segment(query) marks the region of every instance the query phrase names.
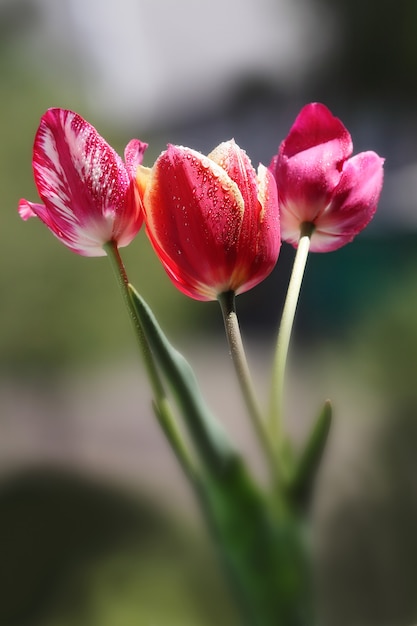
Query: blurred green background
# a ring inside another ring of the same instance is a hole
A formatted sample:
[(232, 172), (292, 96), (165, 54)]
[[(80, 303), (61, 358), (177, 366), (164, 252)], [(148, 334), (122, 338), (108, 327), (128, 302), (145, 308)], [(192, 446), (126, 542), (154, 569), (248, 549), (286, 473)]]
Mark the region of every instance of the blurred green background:
[[(386, 183), (378, 212), (370, 227), (349, 246), (329, 255), (311, 255), (299, 307), (290, 364), (287, 404), (288, 428), (301, 440), (324, 397), (333, 399), (336, 421), (319, 481), (314, 518), (317, 582), (323, 626), (408, 626), (417, 621), (417, 288), (417, 9), (414, 1), (386, 2), (251, 0), (218, 3), (120, 0), (103, 4), (92, 0), (0, 0), (0, 176), (2, 205), (0, 227), (0, 626), (101, 626), (238, 624), (215, 554), (186, 484), (151, 414), (150, 398), (127, 318), (107, 259), (83, 259), (63, 247), (37, 220), (22, 223), (16, 212), (19, 197), (37, 200), (31, 169), (31, 147), (40, 116), (50, 105), (72, 108), (87, 118), (120, 153), (133, 135), (151, 144), (144, 161), (148, 166), (169, 141), (207, 151), (232, 135), (256, 162), (268, 163), (304, 103), (315, 100), (324, 101), (352, 132), (355, 150), (374, 149), (386, 158)], [(210, 403), (257, 468), (256, 447), (244, 418), (226, 348), (217, 304), (192, 302), (175, 291), (152, 252), (143, 232), (123, 253), (130, 278), (151, 305), (168, 334), (194, 364)], [(264, 284), (238, 299), (242, 325), (259, 390), (265, 393), (274, 338), (294, 253), (284, 244), (278, 265)]]

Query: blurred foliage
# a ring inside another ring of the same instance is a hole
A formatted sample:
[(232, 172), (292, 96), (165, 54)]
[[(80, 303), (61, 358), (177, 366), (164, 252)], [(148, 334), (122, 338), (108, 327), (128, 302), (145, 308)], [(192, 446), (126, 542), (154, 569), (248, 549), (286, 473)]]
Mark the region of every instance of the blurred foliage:
[(0, 485), (0, 535), (1, 539), (0, 582), (2, 597), (0, 604), (0, 625), (7, 626), (131, 626), (154, 623), (160, 626), (208, 626), (215, 623), (232, 625), (237, 623), (230, 600), (223, 588), (222, 577), (206, 537), (173, 519), (154, 503), (133, 494), (67, 473), (50, 468), (28, 471), (3, 479)]
[[(32, 145), (40, 117), (49, 106), (61, 105), (77, 110), (88, 118), (88, 108), (70, 90), (70, 85), (45, 85), (22, 69), (17, 62), (4, 55), (0, 59), (0, 75), (2, 82), (0, 129), (0, 178), (2, 191), (0, 241), (2, 262), (0, 266), (0, 324), (3, 330), (0, 336), (0, 370), (9, 373), (36, 375), (50, 373), (83, 361), (96, 360), (125, 353), (132, 342), (130, 326), (108, 261), (104, 258), (83, 258), (71, 252), (55, 239), (39, 221), (34, 219), (25, 224), (16, 213), (20, 196), (36, 201), (38, 197), (32, 175), (31, 159)], [(202, 313), (197, 304), (181, 296), (171, 285), (142, 232), (129, 248), (122, 251), (131, 280), (158, 311), (167, 329), (184, 329)], [(121, 154), (128, 139), (120, 137), (111, 129), (102, 128), (96, 124), (99, 131)]]
[(417, 429), (417, 405), (409, 413), (399, 410), (382, 416), (372, 442), (367, 447), (358, 445), (358, 453), (355, 465), (345, 468), (345, 482), (334, 484), (332, 513), (321, 531), (324, 535), (319, 567), (321, 577), (323, 622), (324, 626), (362, 624), (368, 626), (415, 625), (417, 618), (416, 587), (417, 573), (417, 539), (415, 531), (417, 523), (417, 459), (416, 455)]
[(397, 107), (402, 103), (410, 107), (415, 107), (417, 100), (417, 74), (415, 70), (417, 61), (417, 40), (416, 36), (417, 14), (417, 3), (413, 0), (401, 0), (394, 5), (390, 0), (328, 0), (317, 0), (322, 4), (326, 4), (337, 17), (338, 42), (333, 54), (329, 59), (325, 74), (330, 90), (348, 101), (370, 98), (381, 103), (382, 108), (389, 107), (395, 100)]
[[(363, 439), (357, 434), (353, 461), (347, 466), (340, 465), (334, 469), (339, 476), (331, 487), (332, 512), (320, 532), (324, 535), (319, 567), (322, 575), (324, 624), (382, 626), (414, 624), (417, 619), (416, 587), (417, 573), (417, 540), (415, 530), (417, 523), (417, 298), (417, 248), (414, 235), (402, 240), (402, 247), (387, 242), (384, 259), (379, 255), (379, 281), (369, 280), (372, 269), (366, 268), (358, 283), (371, 290), (364, 299), (369, 301), (366, 310), (355, 310), (346, 334), (331, 350), (328, 366), (346, 383), (365, 391), (373, 417), (364, 410), (361, 418), (367, 422), (368, 436)], [(356, 415), (352, 414), (350, 427), (360, 433), (363, 429)]]

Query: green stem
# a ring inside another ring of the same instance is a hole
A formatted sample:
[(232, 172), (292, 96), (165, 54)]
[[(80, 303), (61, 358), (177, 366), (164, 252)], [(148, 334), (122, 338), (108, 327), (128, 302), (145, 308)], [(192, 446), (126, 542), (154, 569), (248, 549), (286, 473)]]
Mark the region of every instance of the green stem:
[(147, 375), (151, 385), (154, 399), (154, 411), (161, 426), (184, 470), (189, 477), (194, 479), (196, 475), (195, 466), (188, 448), (179, 430), (161, 379), (153, 356), (131, 298), (128, 287), (129, 283), (126, 271), (116, 243), (112, 241), (105, 244), (104, 248), (114, 271), (122, 296), (131, 319), (141, 352)]
[(272, 382), (269, 417), (270, 421), (270, 431), (274, 442), (280, 446), (282, 442), (283, 404), (283, 399), (285, 372), (291, 334), (301, 286), (308, 256), (310, 245), (310, 239), (315, 226), (310, 223), (305, 223), (301, 225), (300, 236), (283, 311), (279, 330), (275, 355), (272, 372)]
[(264, 418), (256, 394), (245, 353), (235, 306), (235, 294), (232, 290), (220, 294), (218, 297), (223, 316), (224, 324), (230, 352), (236, 373), (247, 409), (260, 443), (265, 452), (274, 477), (276, 477), (277, 464), (273, 448), (266, 428)]

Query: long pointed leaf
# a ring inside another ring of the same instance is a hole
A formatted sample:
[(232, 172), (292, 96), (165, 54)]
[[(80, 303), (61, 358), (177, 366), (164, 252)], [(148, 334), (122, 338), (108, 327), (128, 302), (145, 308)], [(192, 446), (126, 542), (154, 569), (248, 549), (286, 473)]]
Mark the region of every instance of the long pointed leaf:
[(172, 391), (184, 420), (198, 452), (203, 459), (206, 471), (200, 474), (194, 484), (204, 514), (218, 546), (224, 565), (232, 583), (242, 615), (242, 623), (254, 626), (310, 626), (309, 574), (305, 548), (298, 518), (293, 516), (291, 511), (278, 505), (273, 497), (267, 497), (253, 480), (242, 458), (232, 447), (223, 431), (204, 402), (192, 369), (182, 355), (172, 347), (159, 326), (151, 310), (137, 292), (130, 285), (130, 294), (144, 332), (158, 364)]
[(205, 403), (193, 371), (186, 360), (170, 343), (163, 332), (150, 308), (144, 300), (137, 292), (132, 285), (128, 285), (131, 298), (149, 344), (178, 404), (182, 416), (185, 421), (194, 443), (208, 467), (212, 470), (223, 466), (226, 460), (232, 457), (235, 453), (224, 431)]
[(296, 464), (291, 478), (289, 484), (289, 492), (296, 503), (305, 507), (310, 500), (314, 482), (324, 451), (330, 429), (332, 418), (332, 408), (330, 402), (326, 401), (316, 421), (302, 453)]

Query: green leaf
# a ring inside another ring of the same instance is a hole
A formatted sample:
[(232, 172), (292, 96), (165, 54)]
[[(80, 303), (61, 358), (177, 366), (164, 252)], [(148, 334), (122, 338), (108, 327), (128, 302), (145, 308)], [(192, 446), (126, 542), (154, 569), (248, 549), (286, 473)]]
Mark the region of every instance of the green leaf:
[(288, 485), (288, 491), (291, 498), (295, 502), (303, 507), (307, 506), (311, 497), (314, 482), (324, 451), (330, 429), (332, 418), (332, 410), (330, 402), (326, 401), (313, 427), (312, 431), (302, 452), (298, 460), (293, 467), (292, 473)]
[(176, 401), (182, 417), (185, 422), (194, 444), (206, 466), (211, 470), (222, 467), (226, 461), (235, 454), (234, 450), (220, 425), (207, 406), (202, 395), (193, 371), (191, 367), (185, 359), (170, 343), (163, 332), (150, 308), (144, 300), (137, 292), (132, 285), (129, 285), (129, 292), (144, 333), (154, 355), (157, 363), (167, 382)]
[(308, 552), (302, 520), (296, 512), (263, 493), (253, 482), (241, 460), (236, 457), (227, 462), (220, 473), (206, 477), (200, 497), (208, 520), (218, 545), (242, 613), (242, 623), (252, 626), (312, 626), (311, 577)]
[(193, 481), (194, 488), (209, 527), (212, 533), (242, 613), (242, 623), (255, 626), (311, 626), (308, 554), (305, 546), (302, 526), (298, 512), (292, 510), (279, 500), (280, 494), (267, 495), (255, 484), (241, 456), (234, 450), (220, 426), (204, 402), (192, 369), (182, 355), (172, 347), (159, 326), (151, 310), (134, 288), (129, 286), (130, 295), (145, 335), (158, 366), (168, 383), (204, 468)]

